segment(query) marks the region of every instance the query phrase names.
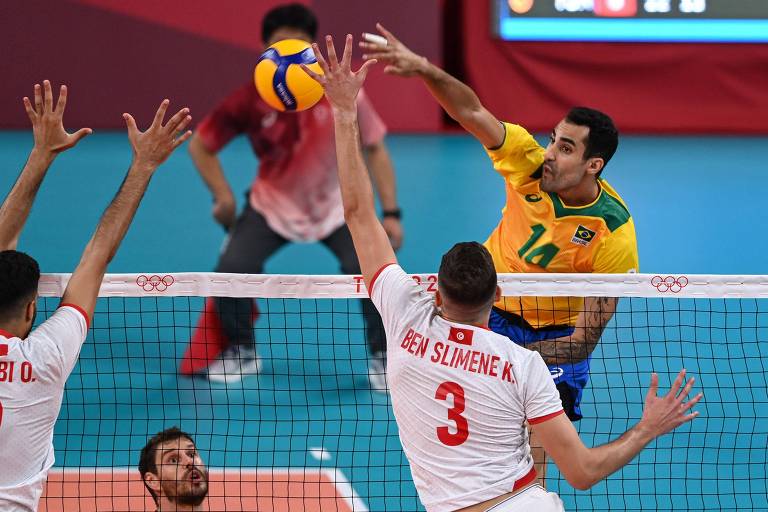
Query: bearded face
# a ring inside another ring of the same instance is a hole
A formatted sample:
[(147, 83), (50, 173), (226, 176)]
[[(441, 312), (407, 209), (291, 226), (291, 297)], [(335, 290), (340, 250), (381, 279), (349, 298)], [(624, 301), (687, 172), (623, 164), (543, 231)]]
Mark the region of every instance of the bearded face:
[(181, 438), (158, 445), (156, 454), (157, 478), (161, 492), (160, 496), (168, 501), (182, 505), (195, 506), (202, 504), (208, 493), (208, 472), (193, 442), (185, 438)]

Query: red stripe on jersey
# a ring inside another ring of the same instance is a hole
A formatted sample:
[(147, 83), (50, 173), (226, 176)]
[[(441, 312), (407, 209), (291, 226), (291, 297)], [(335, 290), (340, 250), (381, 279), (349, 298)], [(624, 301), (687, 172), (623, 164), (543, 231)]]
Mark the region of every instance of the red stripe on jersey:
[(6, 344), (0, 344), (0, 357), (5, 356), (8, 354), (8, 345)]
[(17, 337), (7, 331), (0, 329), (0, 336), (2, 336), (9, 339)]
[(397, 262), (391, 262), (382, 266), (373, 276), (370, 283), (368, 285), (368, 291), (369, 297), (372, 295), (373, 291), (373, 286), (376, 280), (379, 276), (388, 266), (397, 264), (395, 263)]
[(564, 410), (560, 409), (562, 410), (536, 418), (532, 418), (528, 420), (529, 425), (530, 424), (537, 424), (541, 423), (558, 416), (564, 413)]
[(537, 474), (535, 469), (533, 466), (530, 471), (524, 476), (516, 481), (513, 488), (513, 492), (518, 490), (528, 485), (533, 482), (536, 478)]
[(473, 333), (472, 329), (467, 329), (455, 327), (451, 326), (449, 331), (448, 340), (461, 344), (466, 345), (472, 345)]
[(81, 313), (85, 320), (87, 330), (89, 327), (90, 322), (89, 318), (84, 309), (79, 306), (75, 304), (69, 303), (62, 303), (58, 306), (61, 307), (70, 307), (75, 309), (80, 313)]

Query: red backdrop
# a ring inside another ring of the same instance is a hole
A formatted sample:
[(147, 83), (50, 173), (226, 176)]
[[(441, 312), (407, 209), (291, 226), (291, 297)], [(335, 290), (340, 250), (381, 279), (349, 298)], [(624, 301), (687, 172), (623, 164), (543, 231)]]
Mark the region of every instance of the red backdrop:
[[(229, 0), (222, 2), (203, 0), (1, 0), (0, 5), (0, 47), (4, 48), (0, 61), (0, 128), (29, 128), (21, 102), (22, 96), (31, 94), (33, 84), (46, 78), (70, 86), (67, 126), (89, 126), (95, 128), (123, 128), (122, 112), (131, 112), (139, 119), (149, 119), (162, 98), (169, 97), (175, 105), (188, 104), (198, 119), (232, 89), (250, 78), (261, 47), (261, 18), (268, 9), (285, 2), (277, 0)], [(340, 38), (347, 32), (373, 31), (375, 22), (380, 21), (410, 42), (414, 49), (441, 63), (440, 0), (390, 0), (376, 3), (335, 0), (303, 1), (318, 12), (321, 34), (330, 33)], [(419, 82), (388, 77), (378, 70), (369, 77), (367, 90), (392, 131), (435, 131), (441, 128), (441, 111)]]
[[(389, 0), (385, 2), (334, 0), (304, 0), (319, 12), (321, 32), (339, 36), (371, 29), (379, 19), (418, 52), (438, 63), (446, 62), (476, 89), (484, 103), (499, 117), (516, 121), (534, 130), (549, 130), (571, 105), (584, 104), (610, 112), (623, 132), (705, 133), (768, 133), (768, 45), (552, 43), (503, 43), (489, 34), (489, 2), (485, 0)], [(198, 119), (229, 91), (249, 78), (260, 47), (260, 20), (265, 11), (282, 2), (275, 0), (229, 0), (225, 2), (195, 0), (1, 0), (0, 5), (0, 128), (28, 128), (20, 98), (31, 93), (31, 84), (46, 78), (71, 85), (68, 125), (101, 128), (122, 128), (121, 112), (128, 111), (146, 120), (164, 96), (191, 107)], [(387, 77), (378, 69), (368, 78), (368, 91), (392, 131), (434, 131), (443, 128), (441, 112), (419, 81)], [(448, 36), (443, 42), (442, 30), (445, 17)]]
[(464, 0), (463, 4), (464, 62), (467, 78), (489, 109), (500, 117), (514, 121), (536, 131), (550, 131), (570, 106), (583, 105), (601, 109), (613, 117), (622, 132), (707, 133), (768, 133), (768, 44), (686, 44), (501, 42), (489, 34), (489, 2)]

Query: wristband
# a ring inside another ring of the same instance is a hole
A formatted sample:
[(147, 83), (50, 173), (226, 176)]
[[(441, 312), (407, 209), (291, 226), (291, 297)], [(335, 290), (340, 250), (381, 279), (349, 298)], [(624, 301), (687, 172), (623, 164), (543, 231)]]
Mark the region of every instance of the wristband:
[(400, 209), (396, 208), (397, 209), (387, 210), (383, 210), (382, 212), (382, 216), (383, 218), (390, 217), (400, 220), (402, 216), (402, 213)]

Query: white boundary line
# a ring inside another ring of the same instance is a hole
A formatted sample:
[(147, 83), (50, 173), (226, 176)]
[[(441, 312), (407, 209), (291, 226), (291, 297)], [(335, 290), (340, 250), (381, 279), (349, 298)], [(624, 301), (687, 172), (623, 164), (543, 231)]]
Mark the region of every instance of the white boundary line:
[(322, 473), (333, 482), (343, 498), (353, 511), (368, 512), (368, 509), (364, 502), (356, 492), (351, 484), (341, 470), (337, 468), (321, 468), (321, 473)]
[[(343, 275), (274, 275), (207, 273), (159, 273), (137, 274), (106, 274), (98, 296), (105, 297), (176, 297), (187, 296), (206, 297), (219, 296), (265, 298), (359, 298), (368, 296), (361, 276)], [(768, 298), (768, 275), (595, 274), (499, 274), (499, 283), (504, 296), (582, 296), (708, 298)], [(39, 294), (45, 297), (61, 297), (71, 274), (43, 274), (40, 281)], [(414, 278), (429, 292), (437, 291), (437, 274), (413, 274)]]
[[(277, 473), (296, 475), (316, 474), (325, 478), (334, 485), (340, 498), (344, 500), (353, 512), (369, 512), (364, 502), (354, 489), (349, 481), (340, 469), (336, 468), (242, 468), (219, 468), (208, 468), (209, 473), (217, 475), (236, 474), (273, 475)], [(123, 467), (54, 467), (49, 470), (49, 474), (68, 475), (105, 475), (124, 474), (129, 477), (133, 476), (140, 481), (140, 476), (137, 468)]]

